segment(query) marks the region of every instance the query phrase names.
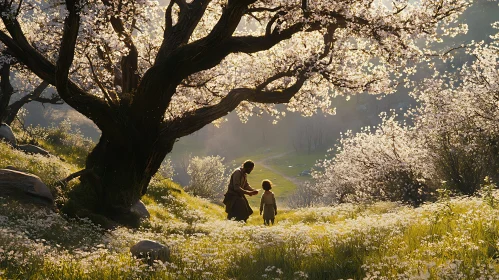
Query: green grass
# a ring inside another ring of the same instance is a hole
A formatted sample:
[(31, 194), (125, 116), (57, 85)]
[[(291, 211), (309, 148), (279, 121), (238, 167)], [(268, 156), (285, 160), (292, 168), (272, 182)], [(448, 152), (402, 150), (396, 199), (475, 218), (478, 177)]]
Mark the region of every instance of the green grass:
[(317, 161), (324, 158), (325, 154), (324, 152), (320, 152), (308, 154), (299, 154), (295, 152), (291, 152), (281, 157), (270, 159), (267, 163), (272, 166), (272, 167), (286, 176), (295, 177), (302, 180), (308, 180), (312, 177), (305, 177), (297, 176), (303, 171), (312, 169), (315, 165)]
[[(228, 271), (229, 275), (241, 279), (261, 279), (263, 275), (273, 278), (290, 279), (297, 277), (297, 271), (306, 272), (309, 279), (362, 279), (369, 277), (388, 279), (477, 279), (481, 276), (494, 278), (498, 277), (499, 266), (496, 260), (498, 252), (498, 220), (488, 221), (486, 217), (498, 211), (471, 199), (457, 200), (429, 205), (417, 209), (391, 205), (359, 207), (351, 205), (347, 207), (316, 209), (309, 227), (301, 226), (299, 220), (288, 224), (290, 215), (295, 218), (301, 211), (284, 213), (281, 223), (289, 225), (284, 241), (279, 228), (261, 238), (265, 240), (251, 255), (240, 258), (237, 267)], [(342, 211), (346, 216), (330, 219), (329, 214)], [(310, 209), (301, 214), (309, 218), (314, 209)], [(280, 234), (280, 238), (275, 237)]]
[(261, 194), (263, 194), (263, 190), (261, 184), (264, 179), (268, 179), (272, 181), (272, 190), (275, 194), (276, 199), (276, 203), (284, 205), (288, 196), (296, 189), (296, 185), (282, 176), (271, 171), (265, 168), (256, 165), (252, 173), (247, 176), (249, 184), (256, 189), (260, 189), (260, 193), (255, 196), (247, 197), (250, 205), (254, 206), (259, 207), (260, 203)]
[[(244, 162), (247, 158), (253, 160), (256, 164), (255, 168), (252, 173), (248, 175), (248, 183), (254, 188), (261, 189), (261, 183), (264, 179), (268, 179), (272, 181), (273, 185), (272, 191), (275, 193), (277, 202), (281, 207), (286, 206), (287, 197), (293, 194), (297, 187), (295, 183), (287, 178), (288, 177), (303, 183), (312, 179), (312, 176), (297, 176), (300, 172), (311, 169), (319, 158), (323, 158), (324, 154), (319, 152), (312, 154), (297, 154), (296, 152), (282, 149), (274, 149), (267, 151), (263, 150), (257, 150), (250, 156), (246, 158), (237, 158), (234, 163)], [(259, 207), (261, 192), (258, 196), (248, 197), (250, 205), (256, 208)], [(263, 161), (273, 170), (266, 168), (258, 162)]]
[(76, 145), (63, 145), (55, 144), (51, 142), (44, 140), (39, 140), (38, 145), (42, 147), (48, 151), (53, 155), (57, 155), (61, 157), (64, 161), (74, 165), (78, 167), (79, 169), (83, 169), (85, 165), (85, 161), (87, 156), (90, 151), (90, 147), (86, 148)]
[[(458, 198), (427, 205), (414, 209), (394, 203), (377, 203), (369, 205), (344, 204), (339, 206), (280, 211), (277, 225), (268, 227), (261, 226), (255, 214), (247, 225), (224, 220), (222, 208), (200, 199), (190, 197), (177, 185), (166, 180), (154, 181), (151, 193), (144, 199), (151, 213), (151, 218), (139, 231), (121, 228), (111, 231), (101, 231), (86, 221), (65, 220), (55, 213), (47, 213), (36, 208), (26, 208), (0, 198), (0, 270), (7, 279), (235, 279), (361, 279), (368, 277), (390, 279), (476, 279), (480, 278), (497, 279), (499, 272), (497, 260), (499, 236), (499, 211), (478, 198)], [(128, 247), (141, 239), (151, 239), (169, 245), (172, 250), (171, 262), (150, 267), (128, 255)]]
[[(167, 179), (161, 178), (161, 175), (156, 175), (152, 181), (148, 189), (148, 193), (141, 199), (147, 207), (154, 208), (150, 215), (155, 216), (159, 219), (165, 219), (166, 216), (177, 220), (181, 220), (187, 216), (184, 212), (186, 208), (189, 208), (193, 213), (197, 211), (200, 216), (209, 217), (213, 219), (224, 219), (226, 216), (223, 206), (214, 204), (205, 199), (191, 196), (183, 190), (181, 186)], [(193, 219), (193, 217), (189, 217), (189, 219)], [(188, 219), (184, 222), (189, 222)]]
[(60, 125), (56, 126), (53, 123), (51, 127), (42, 127), (38, 126), (34, 127), (30, 126), (24, 132), (17, 124), (12, 127), (19, 143), (36, 145), (48, 151), (52, 155), (56, 156), (66, 162), (76, 166), (77, 169), (81, 169), (84, 167), (86, 158), (88, 154), (95, 145), (91, 139), (85, 138), (78, 128), (73, 127), (69, 121), (63, 121)]
[(62, 161), (55, 157), (46, 157), (39, 155), (34, 155), (26, 154), (13, 148), (0, 140), (0, 168), (4, 168), (8, 166), (11, 166), (19, 170), (34, 174), (40, 177), (45, 184), (50, 187), (54, 187), (58, 184), (59, 180), (66, 178), (70, 173), (78, 170), (76, 166)]

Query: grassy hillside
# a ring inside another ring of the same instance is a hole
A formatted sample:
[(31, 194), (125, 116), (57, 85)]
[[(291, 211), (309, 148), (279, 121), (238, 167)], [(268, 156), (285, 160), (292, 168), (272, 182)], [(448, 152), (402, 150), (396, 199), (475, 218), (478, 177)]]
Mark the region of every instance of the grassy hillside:
[[(484, 198), (471, 197), (443, 198), (439, 202), (412, 208), (393, 203), (379, 203), (368, 205), (345, 204), (341, 206), (279, 211), (276, 226), (264, 227), (259, 215), (253, 215), (246, 224), (225, 220), (223, 208), (187, 194), (177, 184), (156, 176), (143, 200), (151, 214), (151, 218), (138, 229), (117, 228), (111, 231), (105, 231), (85, 220), (66, 220), (59, 214), (35, 207), (27, 207), (0, 197), (0, 279), (350, 279), (499, 279), (499, 214), (497, 193), (492, 192)], [(0, 143), (0, 163), (21, 166), (50, 182), (78, 168), (55, 158), (41, 158), (25, 155), (12, 150), (6, 145)], [(172, 249), (172, 261), (151, 266), (131, 257), (129, 247), (141, 239), (151, 239), (167, 245)]]

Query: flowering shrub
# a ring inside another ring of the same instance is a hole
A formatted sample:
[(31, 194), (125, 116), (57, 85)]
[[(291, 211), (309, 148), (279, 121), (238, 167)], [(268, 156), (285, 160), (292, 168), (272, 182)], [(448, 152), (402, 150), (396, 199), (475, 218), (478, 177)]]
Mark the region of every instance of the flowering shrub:
[(317, 181), (316, 188), (324, 194), (328, 194), (333, 197), (333, 201), (342, 202), (350, 200), (358, 201), (373, 200), (380, 200), (400, 201), (414, 205), (419, 205), (428, 198), (436, 187), (431, 181), (434, 176), (430, 152), (425, 148), (424, 143), (418, 139), (411, 128), (401, 125), (395, 120), (396, 114), (389, 116), (383, 115), (383, 122), (372, 133), (369, 128), (365, 128), (362, 132), (355, 134), (351, 132), (346, 133), (340, 141), (340, 145), (334, 158), (329, 160), (325, 160), (318, 165), (325, 171), (313, 174)]
[[(447, 74), (457, 80), (462, 79), (458, 87), (439, 80), (425, 81), (425, 87), (414, 93), (421, 105), (413, 114), (415, 121), (415, 125), (420, 137), (425, 143), (426, 147), (434, 152), (434, 159), (437, 175), (440, 179), (446, 181), (449, 187), (464, 194), (472, 194), (477, 191), (480, 183), (486, 175), (497, 180), (497, 169), (499, 165), (499, 132), (495, 118), (496, 113), (499, 108), (495, 102), (497, 92), (496, 85), (499, 81), (497, 76), (485, 76), (491, 69), (483, 69), (481, 53), (476, 53), (478, 59), (470, 66), (464, 66), (460, 73)], [(477, 75), (483, 76), (478, 80), (472, 78)], [(495, 60), (499, 58), (497, 54)]]
[(195, 196), (199, 196), (205, 198), (215, 201), (220, 201), (226, 188), (225, 168), (223, 162), (224, 158), (218, 156), (196, 157), (191, 158), (187, 171), (187, 172), (190, 177), (190, 181), (189, 185), (185, 187), (185, 190)]

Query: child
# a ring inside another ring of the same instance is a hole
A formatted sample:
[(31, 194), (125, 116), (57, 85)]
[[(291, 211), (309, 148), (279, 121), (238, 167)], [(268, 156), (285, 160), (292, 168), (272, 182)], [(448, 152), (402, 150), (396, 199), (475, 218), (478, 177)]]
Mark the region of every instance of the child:
[(271, 183), (272, 182), (268, 180), (264, 180), (262, 183), (262, 187), (265, 191), (262, 196), (261, 198), (260, 211), (260, 215), (262, 215), (262, 210), (263, 212), (264, 225), (269, 225), (270, 223), (274, 224), (275, 215), (277, 215), (277, 210), (276, 201), (274, 195), (274, 193), (270, 191), (272, 188)]

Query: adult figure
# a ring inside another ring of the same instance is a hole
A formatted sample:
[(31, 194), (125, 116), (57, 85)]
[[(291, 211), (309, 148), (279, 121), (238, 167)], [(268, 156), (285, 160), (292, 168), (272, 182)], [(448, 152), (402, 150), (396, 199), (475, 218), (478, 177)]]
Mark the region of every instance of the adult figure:
[(249, 184), (247, 180), (247, 174), (250, 174), (253, 169), (255, 164), (252, 161), (248, 160), (243, 163), (241, 167), (233, 171), (223, 203), (225, 204), (226, 208), (225, 210), (228, 215), (228, 219), (233, 219), (237, 221), (246, 221), (253, 212), (245, 195), (253, 196), (258, 194), (258, 190), (253, 189)]

